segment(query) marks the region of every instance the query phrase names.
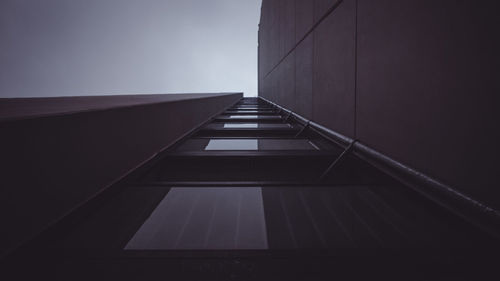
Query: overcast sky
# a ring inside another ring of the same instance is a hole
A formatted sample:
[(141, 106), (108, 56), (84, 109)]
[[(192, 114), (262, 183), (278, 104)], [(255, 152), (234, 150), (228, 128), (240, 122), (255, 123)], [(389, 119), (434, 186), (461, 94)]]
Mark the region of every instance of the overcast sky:
[(0, 0), (0, 97), (23, 97), (150, 93), (237, 92), (243, 91), (248, 96), (255, 96), (257, 92), (257, 35), (261, 0)]

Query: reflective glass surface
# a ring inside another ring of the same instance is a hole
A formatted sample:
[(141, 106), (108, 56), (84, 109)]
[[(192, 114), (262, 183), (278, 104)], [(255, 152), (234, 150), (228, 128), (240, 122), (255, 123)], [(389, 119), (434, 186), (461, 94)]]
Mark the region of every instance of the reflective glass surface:
[(262, 194), (261, 187), (241, 188), (217, 188), (191, 187), (189, 188), (172, 188), (126, 245), (125, 249), (159, 250), (180, 249), (268, 249)]
[(224, 126), (224, 128), (258, 128), (258, 123), (239, 123), (241, 124), (235, 123), (237, 124), (231, 123), (225, 123)]
[[(177, 250), (198, 249), (203, 250), (226, 249), (338, 249), (367, 247), (371, 248), (428, 245), (439, 245), (445, 241), (437, 238), (452, 235), (460, 237), (459, 233), (454, 233), (453, 226), (439, 224), (439, 218), (429, 215), (421, 204), (423, 199), (419, 197), (407, 198), (409, 191), (395, 186), (381, 186), (373, 187), (352, 185), (345, 187), (173, 187), (156, 203), (148, 217), (143, 220), (124, 247), (127, 250)], [(434, 232), (435, 238), (428, 236), (430, 229)], [(423, 218), (415, 220), (415, 213)], [(463, 235), (463, 241), (467, 240), (467, 235)], [(394, 198), (394, 194), (402, 196)]]
[(320, 150), (317, 146), (310, 141), (305, 139), (211, 139), (206, 146), (204, 150)]
[(205, 148), (205, 150), (258, 150), (258, 140), (256, 139), (211, 139)]
[(259, 111), (257, 110), (235, 110), (237, 111), (233, 111), (233, 113), (259, 113)]
[(277, 129), (292, 128), (291, 124), (285, 123), (258, 123), (253, 121), (258, 121), (256, 120), (249, 120), (246, 122), (239, 122), (215, 123), (211, 123), (205, 126), (203, 129), (209, 129), (207, 130), (218, 129), (272, 129)]
[(228, 117), (231, 118), (235, 118), (250, 119), (255, 119), (259, 117), (258, 115), (232, 115)]
[[(280, 123), (224, 123), (223, 128), (274, 128), (291, 128), (290, 124)], [(211, 124), (210, 128), (211, 127), (216, 128), (221, 126), (216, 126), (219, 124)]]

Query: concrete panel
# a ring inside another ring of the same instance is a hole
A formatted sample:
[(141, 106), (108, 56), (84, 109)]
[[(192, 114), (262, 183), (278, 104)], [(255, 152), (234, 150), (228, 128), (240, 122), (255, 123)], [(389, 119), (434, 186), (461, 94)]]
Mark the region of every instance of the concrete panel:
[(142, 95), (118, 95), (96, 96), (51, 97), (41, 98), (10, 98), (0, 99), (0, 121), (26, 119), (48, 116), (69, 114), (90, 111), (104, 110), (113, 108), (126, 107), (142, 105), (181, 101), (219, 96), (221, 94), (144, 94)]
[(114, 181), (136, 167), (184, 134), (242, 97), (241, 93), (231, 95), (212, 95), (191, 99), (132, 105), (104, 109), (92, 110), (92, 106), (86, 106), (87, 111), (61, 114), (54, 112), (49, 116), (25, 119), (0, 121), (0, 169), (2, 173), (0, 196), (0, 219), (2, 223), (2, 230), (0, 234), (0, 256), (37, 234), (49, 225), (64, 216), (102, 190)]
[(264, 85), (266, 89), (266, 90), (263, 96), (268, 99), (272, 101), (277, 102), (278, 96), (278, 69), (276, 69), (268, 75), (264, 80)]
[(264, 72), (267, 72), (268, 66), (268, 49), (269, 49), (267, 45), (269, 44), (268, 37), (269, 29), (270, 31), (269, 24), (269, 20), (268, 15), (270, 11), (268, 5), (269, 1), (262, 1), (260, 23), (259, 21), (258, 38), (258, 68), (259, 76), (258, 74), (259, 84), (259, 92), (261, 91), (260, 86), (260, 81), (262, 81)]
[[(264, 90), (263, 89), (261, 81), (263, 80), (263, 73), (262, 69), (263, 65), (263, 60), (261, 54), (261, 46), (258, 46), (258, 55), (257, 68), (258, 74), (257, 79), (258, 93), (260, 93)], [(261, 33), (259, 32), (258, 38), (259, 36), (259, 42), (261, 42)]]
[(296, 105), (295, 109), (297, 113), (309, 119), (312, 119), (312, 109), (313, 73), (313, 36), (312, 34), (298, 45), (294, 53), (295, 57), (295, 95)]
[(313, 120), (329, 128), (354, 138), (355, 106), (355, 5), (355, 0), (346, 0), (315, 29), (314, 34), (314, 54), (313, 103)]
[(296, 110), (295, 89), (295, 55), (296, 54), (292, 53), (285, 58), (281, 65), (282, 69), (282, 76), (280, 88), (281, 94), (281, 98), (286, 107), (294, 111)]
[(295, 5), (294, 1), (286, 0), (282, 0), (282, 26), (281, 39), (283, 40), (282, 45), (282, 57), (286, 55), (295, 45)]
[(295, 0), (295, 23), (296, 27), (295, 38), (297, 43), (313, 25), (314, 21), (314, 1), (308, 0)]
[(314, 21), (315, 23), (323, 17), (332, 6), (343, 0), (315, 0), (310, 2), (314, 2)]
[(263, 92), (261, 92), (260, 91), (259, 96), (262, 96), (267, 99), (270, 99), (271, 97), (272, 92), (271, 81), (268, 76), (267, 78), (263, 78), (263, 80), (258, 83), (261, 83), (263, 88)]
[(284, 63), (282, 63), (276, 68), (275, 72), (276, 78), (272, 78), (276, 80), (276, 98), (279, 102), (285, 106), (285, 107), (289, 105), (288, 102), (285, 89), (286, 85), (286, 74), (285, 76), (286, 67)]
[(469, 1), (409, 1), (389, 0), (381, 1), (359, 0), (358, 21), (358, 52), (357, 135), (361, 141), (394, 158), (457, 188), (470, 195), (500, 209), (500, 193), (496, 179), (500, 171), (498, 162), (498, 122), (500, 118), (495, 97), (500, 91), (498, 80), (499, 58), (498, 51), (500, 47), (498, 34), (499, 19), (497, 13), (500, 7), (497, 1), (484, 1), (480, 3)]
[(277, 90), (277, 79), (275, 78), (274, 77), (276, 73), (276, 71), (271, 73), (270, 74), (267, 79), (267, 81), (269, 89), (269, 99), (273, 101), (276, 101), (277, 95), (276, 96)]
[(281, 24), (280, 20), (281, 10), (282, 7), (280, 5), (281, 1), (272, 1), (271, 6), (272, 14), (270, 18), (271, 21), (270, 26), (270, 34), (269, 41), (270, 41), (269, 45), (270, 51), (269, 50), (270, 56), (269, 60), (270, 66), (268, 72), (277, 65), (277, 64), (282, 57), (281, 38), (280, 39), (281, 33)]
[(262, 84), (262, 92), (259, 93), (259, 95), (267, 99), (271, 99), (272, 97), (272, 93), (271, 80), (269, 79), (264, 79), (259, 83)]

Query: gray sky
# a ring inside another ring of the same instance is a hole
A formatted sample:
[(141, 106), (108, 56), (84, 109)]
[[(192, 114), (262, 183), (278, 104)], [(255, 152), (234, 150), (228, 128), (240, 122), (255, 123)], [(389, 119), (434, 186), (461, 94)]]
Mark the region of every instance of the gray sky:
[(24, 97), (145, 93), (225, 92), (244, 91), (247, 96), (255, 96), (257, 92), (257, 34), (261, 0), (0, 0), (0, 97)]

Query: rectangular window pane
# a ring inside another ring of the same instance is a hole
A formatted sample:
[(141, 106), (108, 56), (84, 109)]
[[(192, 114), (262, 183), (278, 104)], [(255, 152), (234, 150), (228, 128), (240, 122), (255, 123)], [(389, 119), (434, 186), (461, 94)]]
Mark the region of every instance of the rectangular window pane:
[(236, 188), (209, 188), (203, 187), (177, 188), (173, 187), (127, 244), (125, 249), (132, 250), (158, 250), (189, 249), (268, 249), (262, 192), (261, 187)]
[(249, 119), (254, 119), (258, 118), (258, 115), (231, 115), (230, 118), (234, 118)]
[(258, 150), (258, 140), (256, 139), (240, 139), (242, 140), (234, 139), (211, 139), (205, 149), (206, 150)]
[(212, 123), (203, 128), (206, 129), (210, 130), (217, 129), (223, 129), (221, 128), (230, 129), (245, 129), (243, 128), (253, 129), (257, 128), (262, 129), (268, 129), (266, 128), (273, 129), (271, 128), (277, 129), (292, 128), (291, 124), (285, 123), (249, 123), (253, 121), (254, 120), (250, 120), (246, 123)]
[(258, 124), (256, 123), (240, 123), (242, 124), (234, 123), (225, 123), (224, 126), (224, 128), (258, 128)]
[(308, 140), (302, 139), (211, 139), (208, 144), (205, 148), (205, 150), (319, 150), (318, 147)]

